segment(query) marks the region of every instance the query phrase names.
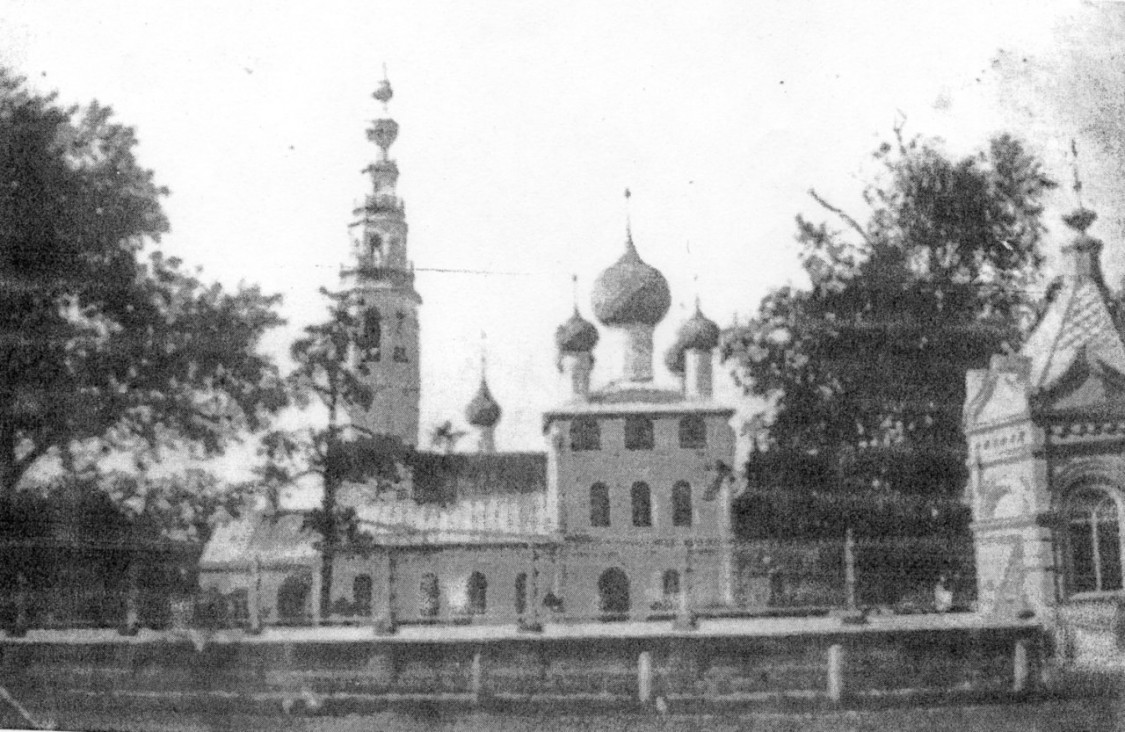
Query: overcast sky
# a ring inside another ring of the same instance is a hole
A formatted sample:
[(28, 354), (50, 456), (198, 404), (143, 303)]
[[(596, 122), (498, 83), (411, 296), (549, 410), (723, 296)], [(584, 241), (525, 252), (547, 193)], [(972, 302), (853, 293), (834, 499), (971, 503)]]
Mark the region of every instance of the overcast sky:
[[(570, 274), (579, 275), (581, 308), (590, 318), (588, 292), (595, 275), (620, 255), (624, 231), (623, 189), (632, 188), (632, 227), (640, 253), (669, 278), (675, 304), (657, 333), (658, 351), (668, 344), (698, 290), (706, 313), (724, 325), (750, 314), (769, 287), (802, 282), (793, 241), (795, 213), (823, 218), (807, 195), (809, 187), (863, 217), (859, 196), (872, 151), (902, 117), (908, 132), (942, 137), (957, 154), (974, 150), (1000, 129), (1023, 136), (1059, 179), (1070, 182), (1069, 139), (1077, 137), (1086, 198), (1103, 216), (1092, 232), (1107, 240), (1111, 282), (1120, 270), (1123, 89), (1123, 5), (1068, 2), (697, 2), (573, 0), (565, 3), (489, 2), (68, 2), (0, 0), (0, 60), (68, 103), (99, 99), (139, 132), (141, 160), (172, 193), (165, 204), (173, 228), (162, 246), (229, 285), (245, 280), (284, 294), (289, 327), (268, 344), (279, 355), (299, 327), (323, 315), (317, 287), (334, 285), (349, 248), (350, 211), (370, 185), (360, 171), (377, 154), (363, 132), (380, 107), (371, 97), (386, 62), (395, 92), (390, 111), (402, 128), (392, 152), (399, 165), (422, 306), (423, 433), (447, 418), (459, 423), (479, 377), (480, 333), (486, 330), (490, 383), (505, 412), (497, 436), (500, 449), (543, 449), (539, 416), (555, 396), (553, 331), (572, 309)], [(616, 363), (603, 356), (595, 378), (603, 383)], [(1073, 207), (1073, 193), (1062, 191), (1054, 204)]]

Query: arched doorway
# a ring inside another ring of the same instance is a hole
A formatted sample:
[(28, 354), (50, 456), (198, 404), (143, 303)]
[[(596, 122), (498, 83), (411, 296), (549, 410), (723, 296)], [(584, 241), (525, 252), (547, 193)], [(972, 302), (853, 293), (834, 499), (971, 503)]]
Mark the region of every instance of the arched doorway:
[(625, 619), (630, 609), (629, 582), (628, 577), (622, 569), (614, 567), (607, 570), (602, 573), (598, 580), (599, 608), (605, 619)]
[(311, 578), (307, 575), (290, 575), (282, 582), (277, 595), (277, 609), (279, 621), (283, 623), (302, 623), (306, 621), (308, 613), (307, 607), (309, 594), (311, 590)]

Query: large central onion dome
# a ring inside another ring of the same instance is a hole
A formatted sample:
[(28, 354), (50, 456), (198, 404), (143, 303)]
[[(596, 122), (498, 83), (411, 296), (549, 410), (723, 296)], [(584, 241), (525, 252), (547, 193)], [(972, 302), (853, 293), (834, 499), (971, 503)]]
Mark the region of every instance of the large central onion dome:
[(501, 408), (491, 394), (486, 380), (482, 378), (479, 389), (469, 404), (466, 410), (466, 417), (469, 424), (475, 427), (482, 427), (486, 428), (496, 426), (501, 416)]
[(669, 287), (665, 278), (658, 270), (644, 262), (638, 255), (630, 233), (627, 237), (625, 253), (612, 265), (601, 273), (595, 281), (592, 293), (594, 313), (598, 320), (608, 326), (648, 325), (653, 326), (659, 323), (668, 312), (671, 302)]
[(587, 353), (592, 351), (598, 342), (599, 335), (595, 326), (580, 315), (576, 308), (573, 315), (564, 323), (557, 328), (555, 338), (558, 350), (562, 353)]

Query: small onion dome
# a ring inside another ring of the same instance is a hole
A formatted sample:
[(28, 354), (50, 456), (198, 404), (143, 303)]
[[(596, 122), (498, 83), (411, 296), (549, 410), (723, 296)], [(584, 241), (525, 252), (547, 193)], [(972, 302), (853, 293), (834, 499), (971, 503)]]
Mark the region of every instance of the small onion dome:
[(672, 345), (665, 354), (664, 363), (668, 370), (673, 374), (677, 376), (683, 376), (685, 369), (685, 364), (684, 351), (677, 342)]
[(393, 90), (388, 79), (383, 79), (380, 83), (378, 88), (372, 95), (376, 100), (384, 104), (388, 103), (393, 96)]
[(490, 393), (486, 380), (482, 378), (479, 389), (469, 404), (466, 410), (466, 417), (469, 424), (476, 427), (492, 427), (499, 421), (502, 411), (500, 406)]
[(385, 151), (392, 145), (397, 137), (399, 126), (395, 120), (387, 118), (375, 120), (372, 127), (368, 131), (367, 135), (369, 140), (376, 143), (379, 147)]
[(673, 374), (680, 375), (684, 373), (684, 353), (689, 350), (711, 351), (718, 346), (721, 334), (718, 325), (703, 315), (697, 302), (694, 315), (682, 325), (672, 346), (666, 353), (664, 361), (666, 366)]
[(576, 308), (573, 315), (564, 323), (557, 328), (555, 338), (558, 350), (563, 353), (587, 353), (592, 351), (598, 342), (599, 335), (595, 326), (580, 315)]
[(654, 326), (661, 321), (668, 311), (671, 303), (669, 287), (663, 275), (656, 269), (641, 260), (634, 245), (630, 234), (627, 238), (625, 253), (612, 265), (601, 273), (594, 283), (592, 295), (594, 313), (598, 320), (608, 326), (645, 325)]
[(677, 338), (677, 344), (681, 350), (697, 350), (710, 351), (718, 346), (720, 339), (720, 330), (718, 325), (702, 314), (697, 304), (696, 311), (690, 319), (686, 321), (679, 331)]

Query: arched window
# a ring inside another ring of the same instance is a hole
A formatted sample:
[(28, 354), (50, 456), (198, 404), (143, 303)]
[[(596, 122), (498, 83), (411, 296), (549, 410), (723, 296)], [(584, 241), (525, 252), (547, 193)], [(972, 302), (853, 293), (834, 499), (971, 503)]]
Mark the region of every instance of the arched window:
[(526, 612), (527, 606), (527, 573), (521, 572), (515, 576), (515, 610), (517, 614), (522, 614)]
[(604, 571), (600, 576), (598, 582), (599, 610), (603, 613), (618, 616), (629, 613), (630, 608), (629, 579), (623, 570), (615, 567)]
[(637, 527), (650, 527), (652, 523), (651, 498), (651, 492), (648, 484), (641, 482), (635, 482), (631, 489), (632, 521), (633, 525)]
[(603, 483), (599, 482), (592, 485), (590, 489), (590, 523), (592, 527), (610, 527), (610, 503), (608, 487)]
[(578, 451), (600, 450), (600, 426), (597, 420), (590, 418), (581, 418), (573, 420), (570, 427), (571, 450)]
[(484, 614), (487, 610), (487, 581), (484, 574), (474, 571), (469, 577), (467, 585), (468, 611), (472, 614)]
[(419, 612), (422, 617), (433, 618), (438, 616), (440, 607), (440, 588), (437, 576), (433, 573), (426, 573), (422, 575), (419, 589), (420, 593)]
[(367, 574), (362, 574), (355, 577), (353, 581), (353, 600), (355, 607), (356, 614), (363, 616), (370, 616), (372, 612), (373, 584), (371, 576)]
[(630, 416), (625, 419), (625, 447), (629, 450), (651, 450), (654, 446), (654, 438), (653, 423), (650, 418), (643, 416)]
[(377, 233), (372, 233), (369, 237), (369, 254), (377, 267), (379, 264), (383, 253), (382, 249), (383, 243), (381, 236)]
[(693, 521), (692, 490), (690, 484), (685, 481), (679, 481), (673, 485), (672, 496), (672, 512), (673, 526), (680, 527), (690, 527)]
[(1072, 593), (1121, 590), (1122, 585), (1121, 537), (1119, 508), (1114, 496), (1106, 489), (1090, 487), (1079, 491), (1070, 501), (1067, 527), (1069, 588)]
[(380, 312), (373, 306), (364, 312), (362, 333), (359, 344), (363, 352), (362, 360), (371, 361), (379, 361), (381, 357), (381, 340), (382, 330)]
[(662, 576), (662, 591), (665, 601), (671, 601), (677, 599), (680, 593), (680, 575), (677, 570), (669, 569), (664, 572)]
[(699, 416), (692, 415), (683, 417), (679, 423), (679, 443), (681, 448), (692, 449), (696, 449), (706, 447), (706, 425), (704, 419)]

